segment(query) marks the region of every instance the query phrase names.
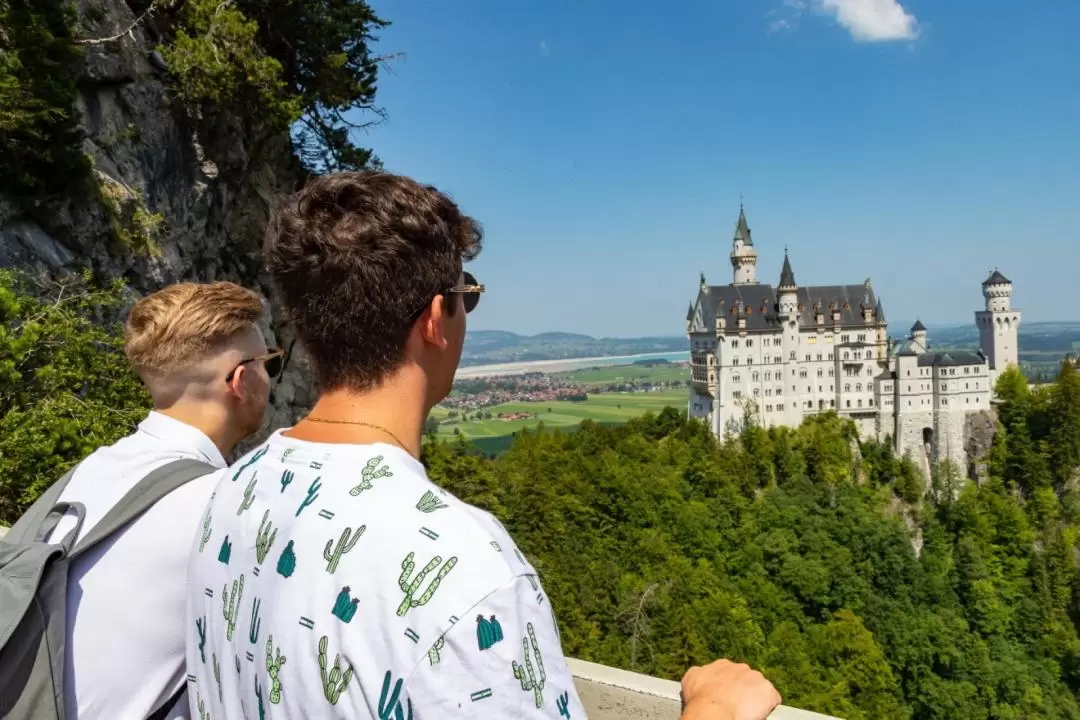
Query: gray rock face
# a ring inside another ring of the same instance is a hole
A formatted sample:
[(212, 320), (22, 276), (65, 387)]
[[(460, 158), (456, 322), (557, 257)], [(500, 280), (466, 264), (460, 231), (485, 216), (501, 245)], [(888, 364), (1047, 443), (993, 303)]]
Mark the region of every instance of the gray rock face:
[[(268, 300), (267, 343), (287, 347), (293, 338), (278, 308), (270, 304), (270, 283), (261, 259), (261, 239), (272, 210), (281, 199), (297, 187), (301, 174), (291, 155), (288, 137), (257, 137), (250, 119), (227, 114), (192, 119), (170, 96), (152, 28), (141, 26), (114, 42), (88, 46), (78, 72), (79, 90), (77, 104), (86, 134), (84, 150), (93, 161), (94, 182), (66, 197), (27, 204), (0, 194), (0, 265), (56, 274), (87, 266), (109, 277), (123, 278), (136, 295), (148, 293), (179, 280), (231, 280), (257, 290)], [(311, 374), (297, 348), (276, 388), (266, 429), (290, 424), (314, 399)], [(77, 0), (84, 36), (109, 37), (129, 27), (136, 17), (120, 0)], [(118, 243), (114, 229), (118, 210), (129, 221), (133, 213), (152, 233), (152, 242), (144, 245)]]

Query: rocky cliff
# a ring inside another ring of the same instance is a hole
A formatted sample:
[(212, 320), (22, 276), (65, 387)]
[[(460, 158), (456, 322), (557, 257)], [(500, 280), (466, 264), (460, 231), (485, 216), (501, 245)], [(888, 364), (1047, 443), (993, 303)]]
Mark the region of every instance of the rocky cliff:
[[(74, 70), (78, 79), (77, 105), (86, 135), (83, 148), (92, 165), (92, 177), (77, 190), (56, 198), (32, 201), (0, 195), (0, 265), (22, 267), (55, 274), (89, 267), (106, 276), (123, 278), (135, 297), (180, 280), (233, 280), (269, 296), (269, 282), (261, 260), (261, 236), (273, 207), (299, 184), (302, 172), (292, 156), (287, 136), (259, 137), (250, 119), (234, 113), (199, 114), (176, 103), (167, 89), (166, 64), (155, 48), (160, 40), (158, 17), (138, 17), (125, 3), (114, 0), (76, 0), (80, 37), (92, 39)], [(294, 352), (276, 389), (266, 427), (281, 427), (314, 400), (303, 358)], [(288, 348), (292, 339), (280, 313), (273, 305), (265, 329), (267, 341)]]

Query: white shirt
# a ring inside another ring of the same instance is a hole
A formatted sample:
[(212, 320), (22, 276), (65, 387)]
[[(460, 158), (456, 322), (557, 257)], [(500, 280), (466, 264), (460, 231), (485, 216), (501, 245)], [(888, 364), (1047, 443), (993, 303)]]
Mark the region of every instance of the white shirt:
[(494, 517), (458, 500), (429, 481), (422, 465), (397, 447), (383, 444), (357, 445), (306, 443), (277, 433), (221, 476), (207, 511), (210, 535), (196, 537), (191, 553), (187, 652), (191, 714), (221, 720), (322, 717), (422, 720), (537, 718), (583, 720), (585, 715), (563, 655), (553, 610), (534, 569)]
[[(124, 529), (76, 560), (69, 571), (64, 688), (68, 720), (137, 720), (148, 717), (184, 684), (184, 604), (187, 593), (187, 555), (216, 480), (215, 473), (195, 480), (170, 493)], [(107, 447), (100, 448), (82, 461), (59, 500), (83, 502), (86, 517), (79, 536), (84, 537), (133, 486), (155, 469), (176, 459), (197, 459), (223, 469), (227, 464), (215, 444), (198, 429), (153, 411), (140, 424), (136, 432)], [(58, 540), (74, 527), (75, 517), (69, 513), (59, 522), (50, 537)], [(188, 701), (182, 696), (169, 718), (188, 718)]]

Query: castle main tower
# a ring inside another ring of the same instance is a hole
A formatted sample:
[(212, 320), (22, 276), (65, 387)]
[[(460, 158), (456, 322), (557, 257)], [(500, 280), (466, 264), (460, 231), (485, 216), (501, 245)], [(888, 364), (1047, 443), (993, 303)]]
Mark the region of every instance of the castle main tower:
[(733, 285), (757, 284), (756, 271), (757, 255), (753, 245), (751, 233), (747, 223), (742, 205), (740, 205), (740, 213), (733, 241), (733, 248), (730, 256), (734, 274)]
[(996, 382), (997, 376), (1009, 366), (1018, 364), (1018, 331), (1022, 318), (1022, 312), (1011, 307), (1012, 283), (996, 268), (982, 284), (982, 290), (985, 301), (985, 310), (975, 312), (976, 322), (980, 335), (980, 347), (983, 355), (987, 358), (992, 382)]

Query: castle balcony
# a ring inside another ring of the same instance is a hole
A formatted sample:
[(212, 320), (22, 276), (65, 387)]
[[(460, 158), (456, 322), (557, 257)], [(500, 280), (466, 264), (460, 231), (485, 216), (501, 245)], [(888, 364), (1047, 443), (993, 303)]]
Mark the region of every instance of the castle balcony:
[[(568, 658), (567, 662), (573, 675), (576, 689), (583, 703), (589, 720), (679, 720), (681, 709), (681, 696), (679, 683), (580, 660)], [(770, 716), (770, 720), (838, 720), (829, 716), (779, 705)]]

